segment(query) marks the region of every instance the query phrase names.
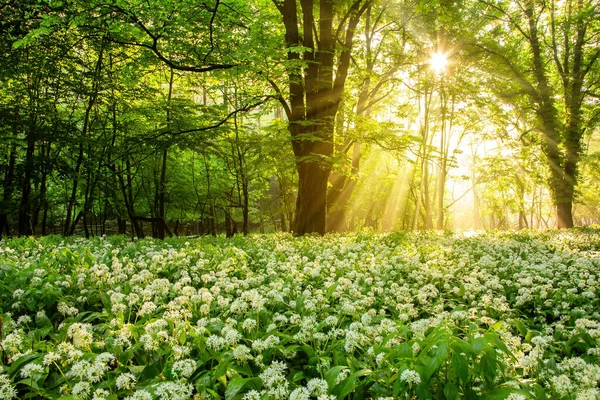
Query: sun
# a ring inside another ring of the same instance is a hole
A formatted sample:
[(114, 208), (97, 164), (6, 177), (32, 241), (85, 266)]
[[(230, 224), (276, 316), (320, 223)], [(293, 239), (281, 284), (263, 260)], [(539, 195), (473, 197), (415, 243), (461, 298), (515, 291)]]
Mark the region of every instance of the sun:
[(443, 73), (447, 67), (448, 61), (446, 54), (438, 52), (431, 54), (431, 59), (430, 57), (429, 63), (432, 69), (438, 74)]

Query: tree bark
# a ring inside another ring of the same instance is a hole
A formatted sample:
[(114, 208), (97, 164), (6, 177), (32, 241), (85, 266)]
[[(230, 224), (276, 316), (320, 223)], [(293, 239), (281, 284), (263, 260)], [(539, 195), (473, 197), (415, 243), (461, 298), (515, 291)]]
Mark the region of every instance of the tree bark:
[(79, 180), (81, 169), (84, 159), (84, 153), (85, 145), (90, 127), (91, 115), (93, 108), (97, 101), (100, 89), (100, 76), (103, 65), (103, 56), (104, 48), (108, 40), (105, 36), (102, 41), (97, 60), (93, 77), (92, 90), (88, 100), (84, 116), (83, 125), (80, 140), (79, 148), (74, 171), (71, 193), (67, 202), (66, 213), (63, 233), (67, 235), (71, 234), (71, 219), (76, 200)]
[(19, 207), (18, 232), (20, 236), (25, 235), (33, 234), (31, 227), (30, 197), (31, 193), (31, 181), (34, 175), (34, 156), (36, 140), (35, 139), (34, 127), (32, 126), (29, 131), (27, 137), (27, 147), (25, 159), (25, 172), (23, 181), (21, 199)]
[[(10, 235), (10, 229), (8, 215), (11, 209), (12, 198), (15, 173), (16, 157), (16, 146), (13, 141), (8, 159), (9, 159), (8, 165), (5, 171), (3, 186), (3, 193), (2, 202), (0, 206), (0, 239), (2, 239), (3, 231), (5, 231), (7, 236)], [(15, 131), (15, 137), (17, 134)]]
[[(340, 29), (334, 31), (333, 24), (335, 13), (332, 0), (318, 0), (318, 23), (313, 12), (317, 9), (315, 0), (300, 0), (301, 19), (298, 18), (298, 8), (296, 0), (284, 0), (280, 2), (273, 0), (283, 19), (286, 45), (291, 49), (287, 54), (289, 63), (287, 71), (289, 90), (289, 105), (273, 81), (269, 81), (277, 92), (288, 119), (299, 179), (298, 193), (293, 231), (297, 235), (312, 233), (324, 234), (326, 230), (327, 198), (327, 185), (333, 152), (333, 121), (336, 115), (348, 72), (353, 39), (356, 27), (362, 15), (372, 0), (358, 0), (353, 3)], [(308, 49), (302, 53), (302, 58), (308, 65), (304, 68), (298, 68), (297, 64), (301, 57), (295, 49), (299, 46), (303, 46)], [(336, 60), (336, 43), (338, 39), (342, 41), (343, 47)], [(343, 38), (335, 37), (338, 31), (344, 34)]]

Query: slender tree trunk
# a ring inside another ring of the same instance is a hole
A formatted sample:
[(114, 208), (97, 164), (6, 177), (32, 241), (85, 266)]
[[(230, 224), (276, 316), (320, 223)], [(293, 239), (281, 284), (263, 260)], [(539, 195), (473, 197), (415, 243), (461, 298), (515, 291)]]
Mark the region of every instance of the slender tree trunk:
[(0, 239), (2, 239), (3, 231), (5, 231), (6, 235), (10, 235), (10, 229), (8, 215), (10, 212), (11, 208), (14, 180), (15, 176), (16, 154), (16, 146), (13, 142), (8, 159), (9, 160), (8, 165), (5, 171), (3, 186), (3, 193), (2, 202), (0, 206)]
[(35, 146), (36, 142), (34, 136), (33, 126), (32, 126), (27, 136), (27, 146), (25, 158), (25, 172), (22, 187), (22, 193), (19, 208), (18, 231), (19, 235), (26, 235), (33, 234), (31, 227), (30, 197), (31, 193), (31, 181), (34, 175), (34, 160)]
[(216, 236), (217, 234), (217, 223), (216, 219), (217, 217), (216, 215), (214, 203), (211, 202), (210, 206), (209, 207), (209, 232), (211, 236)]
[(71, 234), (71, 223), (72, 213), (75, 205), (81, 169), (84, 159), (84, 151), (90, 125), (92, 111), (98, 98), (100, 87), (100, 77), (103, 65), (103, 56), (104, 48), (107, 42), (107, 38), (103, 38), (96, 64), (93, 79), (92, 89), (85, 112), (78, 153), (75, 166), (72, 184), (72, 188), (71, 193), (67, 202), (65, 222), (63, 231), (65, 235)]

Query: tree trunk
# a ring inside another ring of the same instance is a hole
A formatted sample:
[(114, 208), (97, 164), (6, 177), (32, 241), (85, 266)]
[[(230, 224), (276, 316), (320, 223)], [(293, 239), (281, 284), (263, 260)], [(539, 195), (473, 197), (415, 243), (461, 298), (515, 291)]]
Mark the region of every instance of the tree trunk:
[(22, 191), (21, 200), (19, 208), (18, 229), (19, 235), (26, 235), (33, 234), (31, 227), (30, 201), (31, 189), (31, 180), (33, 179), (34, 171), (34, 160), (33, 160), (35, 149), (35, 141), (33, 127), (28, 134), (27, 139), (27, 146), (25, 162), (25, 173), (22, 185)]
[(296, 207), (296, 213), (293, 230), (295, 234), (300, 235), (311, 233), (316, 233), (321, 234), (325, 233), (326, 223), (326, 197), (329, 174), (329, 170), (321, 166), (314, 162), (305, 162), (303, 161), (298, 163), (299, 186)]
[(73, 210), (75, 206), (81, 167), (82, 167), (84, 159), (84, 152), (85, 144), (88, 134), (90, 128), (91, 114), (99, 95), (100, 87), (100, 75), (102, 70), (103, 56), (104, 48), (107, 42), (107, 38), (103, 38), (96, 63), (93, 79), (92, 89), (85, 112), (79, 147), (73, 178), (71, 193), (67, 202), (65, 222), (63, 231), (65, 235), (71, 234), (71, 221)]
[[(159, 183), (157, 200), (158, 206), (158, 213), (157, 217), (165, 221), (165, 204), (166, 182), (166, 176), (167, 164), (168, 152), (166, 148), (163, 151), (161, 171), (160, 179)], [(166, 233), (164, 227), (167, 224), (159, 224), (157, 227), (157, 237), (160, 239), (164, 239)]]
[[(3, 231), (6, 231), (6, 235), (10, 235), (10, 229), (8, 215), (11, 210), (12, 197), (14, 186), (13, 188), (15, 174), (16, 156), (16, 146), (14, 143), (10, 151), (9, 162), (6, 170), (5, 171), (3, 186), (3, 194), (2, 201), (0, 205), (0, 240), (2, 239)], [(15, 131), (15, 137), (17, 134)]]
[[(373, 0), (353, 2), (348, 11), (348, 18), (342, 18), (342, 25), (335, 29), (333, 25), (336, 15), (333, 0), (320, 0), (317, 8), (315, 0), (300, 0), (301, 19), (298, 15), (299, 8), (296, 0), (284, 0), (275, 3), (282, 17), (285, 28), (285, 43), (291, 49), (296, 49), (299, 45), (307, 49), (300, 54), (297, 50), (288, 50), (287, 57), (290, 64), (287, 71), (289, 90), (289, 104), (274, 81), (268, 81), (275, 89), (288, 118), (299, 179), (299, 184), (295, 218), (293, 230), (296, 235), (311, 233), (325, 234), (326, 228), (327, 185), (333, 148), (333, 123), (342, 95), (350, 63), (350, 57), (355, 31), (362, 15)], [(336, 51), (337, 39), (342, 41), (341, 50)], [(306, 66), (302, 68), (297, 67), (299, 60), (306, 62)], [(318, 16), (313, 15), (318, 9)]]
[(574, 226), (572, 212), (572, 203), (560, 203), (556, 205), (557, 215), (557, 225), (558, 229), (562, 229), (571, 228)]
[(216, 222), (216, 215), (214, 203), (211, 202), (210, 206), (209, 207), (209, 232), (211, 236), (215, 236), (217, 235)]

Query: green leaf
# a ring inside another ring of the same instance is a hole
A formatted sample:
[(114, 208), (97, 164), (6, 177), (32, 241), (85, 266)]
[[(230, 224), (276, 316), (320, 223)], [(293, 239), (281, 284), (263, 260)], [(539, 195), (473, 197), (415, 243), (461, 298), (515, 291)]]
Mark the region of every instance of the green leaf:
[(327, 290), (325, 294), (325, 296), (328, 300), (332, 296), (336, 289), (339, 285), (339, 283), (335, 282), (337, 283), (332, 284)]
[(226, 375), (227, 371), (228, 368), (230, 363), (229, 360), (222, 360), (217, 366), (214, 375), (215, 378), (218, 379)]
[(488, 332), (485, 336), (488, 342), (492, 344), (497, 348), (504, 352), (506, 354), (512, 356), (512, 354), (506, 345), (500, 340), (496, 334), (492, 332)]
[(454, 352), (451, 359), (451, 365), (456, 374), (461, 381), (465, 384), (468, 382), (468, 362), (465, 356), (459, 353)]
[(453, 400), (458, 398), (459, 394), (457, 386), (452, 382), (448, 382), (445, 386), (443, 391), (445, 396), (447, 400)]
[(41, 355), (39, 354), (26, 354), (28, 355), (24, 355), (13, 362), (7, 372), (9, 376), (13, 379), (19, 370), (25, 365), (31, 362), (36, 359), (41, 357)]
[(139, 381), (142, 382), (147, 380), (151, 380), (159, 376), (162, 372), (163, 367), (162, 364), (158, 363), (152, 363), (151, 365), (147, 365), (143, 370), (139, 378)]
[(405, 358), (412, 358), (413, 356), (413, 350), (412, 346), (408, 343), (407, 344), (406, 342), (399, 345), (397, 350), (396, 351), (398, 357)]
[(487, 339), (484, 337), (480, 337), (473, 339), (472, 344), (471, 343), (472, 348), (475, 353), (480, 353), (487, 343)]
[(434, 356), (430, 359), (425, 367), (424, 371), (424, 375), (425, 381), (429, 381), (430, 377), (438, 370), (445, 360), (448, 352), (448, 342), (441, 342), (435, 350)]
[(497, 372), (497, 363), (495, 359), (486, 352), (481, 358), (479, 365), (480, 371), (482, 372), (483, 376), (488, 384), (492, 384), (494, 382)]
[(509, 395), (514, 394), (521, 394), (527, 398), (531, 398), (530, 393), (524, 390), (514, 388), (500, 387), (502, 388), (497, 388), (487, 394), (485, 397), (486, 400), (505, 400)]
[(372, 371), (368, 369), (363, 369), (353, 373), (349, 376), (341, 383), (339, 391), (338, 396), (337, 395), (338, 400), (344, 399), (347, 395), (355, 391), (360, 377), (366, 376), (372, 373)]
[(335, 382), (338, 376), (343, 370), (349, 368), (340, 364), (329, 369), (325, 374), (325, 379), (327, 382), (330, 388), (334, 387), (335, 386)]
[(429, 390), (427, 385), (423, 383), (422, 383), (417, 386), (416, 390), (416, 394), (418, 398), (424, 400), (428, 400), (432, 399), (432, 395), (430, 391)]
[(514, 318), (513, 323), (518, 330), (520, 334), (524, 337), (526, 336), (528, 329), (524, 323), (519, 319)]
[(227, 387), (225, 393), (225, 400), (233, 400), (237, 395), (242, 393), (246, 389), (258, 389), (262, 386), (262, 382), (260, 378), (255, 377), (253, 378), (236, 378), (228, 382)]

